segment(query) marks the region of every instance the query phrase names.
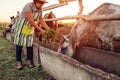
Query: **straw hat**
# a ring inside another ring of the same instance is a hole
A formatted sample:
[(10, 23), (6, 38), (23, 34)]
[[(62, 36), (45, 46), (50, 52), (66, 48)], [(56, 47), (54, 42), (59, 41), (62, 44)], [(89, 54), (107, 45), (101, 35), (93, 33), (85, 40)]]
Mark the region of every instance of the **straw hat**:
[(45, 3), (49, 3), (45, 0), (33, 0), (35, 1), (39, 1)]

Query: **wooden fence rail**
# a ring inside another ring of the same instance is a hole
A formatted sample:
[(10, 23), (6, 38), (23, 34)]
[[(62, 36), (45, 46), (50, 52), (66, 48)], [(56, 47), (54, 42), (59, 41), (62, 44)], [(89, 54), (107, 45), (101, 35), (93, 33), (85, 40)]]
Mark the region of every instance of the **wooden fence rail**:
[(120, 20), (120, 15), (118, 14), (111, 14), (107, 15), (103, 15), (95, 16), (97, 15), (92, 16), (88, 15), (78, 15), (66, 16), (58, 18), (47, 19), (43, 19), (46, 21), (52, 21), (61, 20), (74, 19), (81, 18), (87, 21), (91, 21), (100, 20), (98, 21), (103, 20)]

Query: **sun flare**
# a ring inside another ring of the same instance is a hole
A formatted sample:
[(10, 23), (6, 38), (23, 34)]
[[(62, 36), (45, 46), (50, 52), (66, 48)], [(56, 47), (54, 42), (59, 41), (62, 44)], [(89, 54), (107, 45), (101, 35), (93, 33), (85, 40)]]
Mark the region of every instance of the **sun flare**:
[(68, 23), (75, 23), (76, 21), (76, 19), (71, 19), (73, 20), (63, 20), (57, 22)]

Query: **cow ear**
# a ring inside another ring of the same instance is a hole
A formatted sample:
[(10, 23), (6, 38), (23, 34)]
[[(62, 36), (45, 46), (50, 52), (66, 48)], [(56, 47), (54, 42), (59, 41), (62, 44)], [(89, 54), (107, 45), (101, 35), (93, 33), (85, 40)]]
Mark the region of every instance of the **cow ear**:
[(68, 39), (66, 35), (62, 35), (63, 39), (67, 42), (68, 42)]

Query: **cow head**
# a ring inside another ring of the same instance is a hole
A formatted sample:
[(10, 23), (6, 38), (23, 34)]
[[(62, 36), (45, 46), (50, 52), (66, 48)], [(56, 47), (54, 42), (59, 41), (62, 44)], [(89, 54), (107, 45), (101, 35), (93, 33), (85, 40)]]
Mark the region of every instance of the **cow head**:
[(73, 56), (73, 50), (71, 41), (68, 36), (63, 36), (63, 38), (60, 43), (58, 48), (58, 52), (69, 56)]

